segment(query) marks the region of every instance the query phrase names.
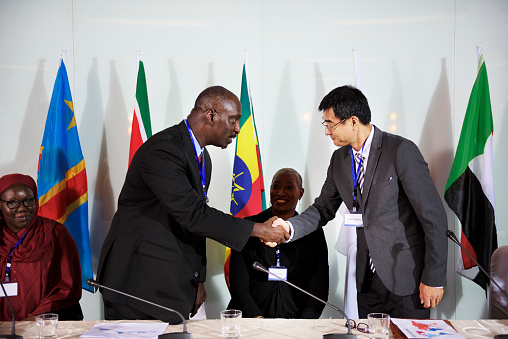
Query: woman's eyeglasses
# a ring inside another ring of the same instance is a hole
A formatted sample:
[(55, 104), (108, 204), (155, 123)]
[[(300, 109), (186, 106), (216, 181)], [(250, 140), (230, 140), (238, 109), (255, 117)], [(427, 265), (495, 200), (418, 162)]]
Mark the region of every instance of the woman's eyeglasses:
[[(349, 322), (351, 329), (355, 329), (363, 333), (369, 333), (369, 328), (367, 324), (365, 323), (361, 323), (361, 322), (357, 324), (354, 319), (350, 319)], [(344, 326), (348, 327), (348, 323), (347, 320)]]
[(19, 207), (22, 203), (25, 207), (33, 207), (35, 204), (37, 199), (35, 198), (28, 198), (28, 199), (21, 201), (15, 200), (7, 201), (0, 199), (2, 202), (6, 203), (7, 207), (10, 209), (15, 209)]

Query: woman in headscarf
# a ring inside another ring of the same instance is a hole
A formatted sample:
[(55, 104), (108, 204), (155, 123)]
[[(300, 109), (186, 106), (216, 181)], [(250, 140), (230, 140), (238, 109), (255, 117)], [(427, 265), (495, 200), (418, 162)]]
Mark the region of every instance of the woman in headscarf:
[[(78, 249), (72, 237), (65, 226), (55, 221), (38, 215), (39, 206), (35, 181), (29, 176), (21, 174), (9, 174), (0, 178), (0, 277), (6, 289), (18, 320), (49, 312), (59, 314), (59, 320), (82, 320), (83, 316), (79, 302), (81, 295), (81, 275)], [(0, 321), (12, 321), (12, 314), (5, 297), (0, 297)]]
[[(306, 319), (319, 318), (324, 308), (324, 304), (289, 286), (282, 282), (273, 280), (267, 274), (253, 269), (251, 264), (256, 261), (283, 278), (326, 301), (329, 293), (329, 277), (328, 254), (327, 246), (323, 230), (320, 229), (296, 241), (281, 244), (273, 248), (267, 246), (256, 238), (250, 238), (242, 252), (231, 251), (229, 272), (230, 282), (230, 291), (232, 298), (228, 307), (242, 310), (242, 317), (288, 318), (302, 318)], [(257, 215), (244, 218), (257, 222), (264, 222), (270, 218), (276, 216), (285, 220), (298, 214), (295, 209), (299, 199), (303, 196), (302, 178), (298, 172), (291, 168), (283, 168), (274, 175), (270, 188), (270, 197), (271, 207)]]

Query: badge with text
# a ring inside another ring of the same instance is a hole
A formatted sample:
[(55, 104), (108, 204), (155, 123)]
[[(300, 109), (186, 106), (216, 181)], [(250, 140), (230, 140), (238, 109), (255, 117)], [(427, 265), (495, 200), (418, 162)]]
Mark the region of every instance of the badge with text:
[[(18, 283), (14, 282), (16, 283), (4, 283), (3, 285), (5, 289), (6, 293), (9, 297), (13, 296), (17, 296), (18, 290)], [(0, 287), (0, 297), (5, 297), (5, 295), (2, 289)]]
[(345, 213), (344, 218), (344, 224), (345, 226), (358, 227), (363, 227), (363, 223), (362, 214), (360, 213), (356, 213), (349, 211)]
[[(273, 266), (269, 268), (269, 272), (270, 272), (284, 279), (285, 280), (287, 280), (287, 268), (286, 268), (282, 266), (276, 267), (278, 266)], [(282, 280), (270, 274), (268, 276), (268, 280), (271, 281), (280, 281)]]

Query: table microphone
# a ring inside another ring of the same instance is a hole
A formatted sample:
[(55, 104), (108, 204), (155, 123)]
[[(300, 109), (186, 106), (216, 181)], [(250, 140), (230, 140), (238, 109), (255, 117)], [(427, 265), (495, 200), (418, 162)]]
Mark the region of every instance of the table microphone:
[(15, 334), (15, 313), (12, 305), (3, 284), (0, 278), (0, 285), (2, 289), (11, 311), (12, 315), (12, 325), (11, 334), (9, 335), (0, 335), (0, 338), (13, 339), (23, 339), (23, 337)]
[(283, 278), (273, 273), (268, 270), (258, 262), (254, 261), (252, 264), (252, 267), (257, 270), (266, 273), (273, 276), (304, 293), (326, 305), (342, 314), (346, 318), (348, 331), (347, 334), (343, 333), (332, 333), (323, 335), (323, 338), (329, 339), (350, 338), (357, 338), (357, 335), (352, 334), (351, 329), (350, 321), (347, 315), (341, 310), (337, 307), (329, 303), (306, 291)]
[(183, 332), (167, 333), (162, 334), (157, 337), (160, 339), (192, 339), (192, 334), (187, 332), (187, 324), (185, 318), (177, 311), (154, 303), (140, 298), (114, 289), (103, 285), (98, 283), (93, 279), (87, 279), (87, 285), (105, 289), (143, 302), (163, 309), (169, 311), (173, 312), (179, 315), (182, 320), (183, 324)]
[(471, 255), (470, 254), (460, 243), (453, 231), (447, 229), (446, 234), (449, 239), (450, 239), (462, 249), (476, 264), (483, 273), (489, 278), (491, 282), (495, 284), (498, 289), (504, 294), (508, 301), (508, 293), (504, 289), (500, 287), (496, 281), (491, 276)]

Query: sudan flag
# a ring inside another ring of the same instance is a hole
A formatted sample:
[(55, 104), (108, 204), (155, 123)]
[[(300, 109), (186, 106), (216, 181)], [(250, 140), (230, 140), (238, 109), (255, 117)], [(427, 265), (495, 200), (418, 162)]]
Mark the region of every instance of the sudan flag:
[[(493, 122), (486, 66), (482, 55), (480, 55), (478, 74), (471, 93), (450, 175), (447, 182), (444, 196), (447, 203), (457, 216), (462, 226), (460, 242), (487, 272), (490, 272), (490, 259), (493, 252), (497, 247), (497, 237), (495, 221), (495, 203), (493, 169)], [(479, 284), (482, 288), (486, 289), (489, 283), (489, 278), (477, 268), (475, 263), (461, 250), (458, 262), (457, 272)]]
[(139, 61), (138, 73), (136, 91), (136, 98), (131, 131), (131, 136), (129, 154), (129, 166), (136, 151), (152, 134), (151, 124), (148, 100), (146, 81), (144, 67), (142, 61)]
[[(250, 95), (247, 76), (246, 65), (244, 64), (243, 68), (241, 94), (242, 115), (240, 121), (240, 132), (236, 139), (236, 147), (234, 164), (233, 168), (231, 202), (230, 211), (233, 216), (242, 218), (257, 214), (264, 210), (266, 205), (264, 194), (264, 185), (258, 139), (254, 116), (253, 108)], [(229, 270), (230, 248), (227, 247), (224, 268), (226, 282), (229, 289)]]

